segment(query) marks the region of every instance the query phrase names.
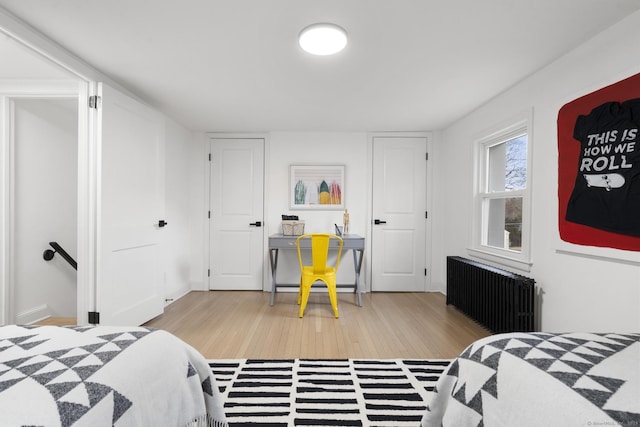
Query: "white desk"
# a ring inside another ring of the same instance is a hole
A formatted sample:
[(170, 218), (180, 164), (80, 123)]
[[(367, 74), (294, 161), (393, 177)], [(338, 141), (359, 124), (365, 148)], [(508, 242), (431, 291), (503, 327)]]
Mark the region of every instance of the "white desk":
[[(282, 234), (275, 234), (269, 237), (269, 258), (272, 275), (272, 291), (270, 301), (270, 305), (274, 304), (275, 295), (278, 288), (289, 287), (299, 287), (299, 283), (295, 284), (283, 284), (277, 283), (277, 277), (278, 255), (280, 249), (291, 250), (296, 250), (296, 240), (298, 236), (285, 236)], [(343, 240), (343, 251), (352, 250), (354, 262), (355, 280), (353, 284), (337, 284), (337, 288), (353, 288), (358, 297), (358, 305), (362, 307), (362, 302), (360, 286), (360, 274), (365, 246), (365, 238), (358, 235), (350, 234), (345, 236), (341, 236)], [(310, 242), (307, 238), (301, 245), (302, 248), (310, 248)], [(330, 247), (334, 248), (338, 247), (337, 241), (333, 240)]]

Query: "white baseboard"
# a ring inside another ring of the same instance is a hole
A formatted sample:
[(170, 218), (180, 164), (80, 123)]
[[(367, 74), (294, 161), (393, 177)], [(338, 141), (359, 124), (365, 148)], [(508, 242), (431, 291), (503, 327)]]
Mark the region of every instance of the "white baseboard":
[(167, 306), (178, 300), (190, 292), (191, 292), (191, 288), (187, 286), (183, 286), (183, 287), (173, 292), (166, 296), (165, 297), (164, 305)]
[(16, 317), (16, 324), (21, 325), (28, 325), (45, 319), (51, 317), (51, 311), (47, 304), (43, 304), (17, 314)]

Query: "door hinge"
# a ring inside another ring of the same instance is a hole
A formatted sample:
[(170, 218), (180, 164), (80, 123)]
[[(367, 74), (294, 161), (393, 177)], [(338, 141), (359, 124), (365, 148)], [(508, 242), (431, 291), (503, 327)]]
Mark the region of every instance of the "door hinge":
[(425, 267), (424, 272), (425, 278), (427, 275), (427, 270)]
[(212, 270), (208, 269), (208, 273), (207, 274), (209, 278), (211, 275), (211, 271)]
[(97, 109), (100, 107), (101, 103), (101, 97), (96, 95), (91, 95), (93, 96), (89, 96), (89, 108), (96, 109)]
[(96, 325), (100, 323), (100, 313), (98, 312), (88, 312), (88, 323)]
[(425, 211), (425, 219), (429, 218), (428, 217), (428, 211)]
[(429, 153), (426, 153), (426, 159), (428, 162), (429, 158)]
[(211, 153), (210, 152), (208, 155), (208, 159), (211, 163), (212, 157)]
[(211, 213), (212, 212), (208, 211), (208, 219), (212, 218), (211, 217)]

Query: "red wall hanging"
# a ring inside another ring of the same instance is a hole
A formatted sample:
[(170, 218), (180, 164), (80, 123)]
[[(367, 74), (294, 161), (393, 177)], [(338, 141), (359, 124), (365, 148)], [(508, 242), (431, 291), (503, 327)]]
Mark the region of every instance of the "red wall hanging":
[(573, 244), (613, 248), (640, 252), (640, 73), (579, 98), (564, 105), (558, 113), (558, 174), (559, 230), (561, 239)]

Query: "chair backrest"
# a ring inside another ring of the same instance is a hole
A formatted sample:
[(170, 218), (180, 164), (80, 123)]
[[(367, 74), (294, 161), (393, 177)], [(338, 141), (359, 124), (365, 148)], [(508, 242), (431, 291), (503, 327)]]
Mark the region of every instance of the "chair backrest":
[(314, 274), (323, 274), (326, 268), (328, 256), (331, 240), (336, 240), (338, 243), (338, 251), (335, 266), (336, 272), (340, 263), (343, 241), (341, 237), (333, 234), (328, 234), (315, 233), (311, 234), (304, 234), (298, 237), (296, 241), (301, 272), (303, 268), (303, 263), (301, 249), (301, 241), (304, 239), (310, 239), (311, 241), (312, 263)]

